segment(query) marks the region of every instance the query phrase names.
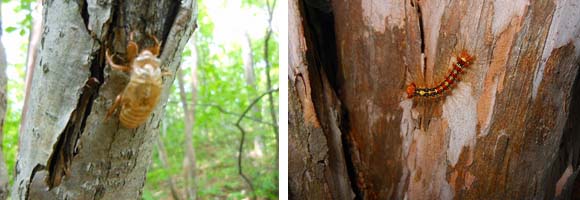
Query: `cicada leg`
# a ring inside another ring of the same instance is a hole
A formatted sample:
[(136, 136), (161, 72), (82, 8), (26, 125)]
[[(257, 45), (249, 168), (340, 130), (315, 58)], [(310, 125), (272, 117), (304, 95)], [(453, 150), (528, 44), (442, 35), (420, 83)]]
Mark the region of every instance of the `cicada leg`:
[(127, 45), (126, 51), (127, 55), (128, 63), (132, 63), (133, 59), (138, 55), (138, 46), (133, 40), (134, 31), (132, 31), (129, 36), (129, 41)]
[(121, 95), (118, 95), (116, 98), (115, 102), (113, 104), (109, 109), (105, 118), (105, 121), (108, 120), (108, 119), (114, 112), (119, 105), (121, 101), (122, 97)]
[(131, 68), (123, 65), (119, 65), (114, 63), (110, 55), (108, 50), (106, 50), (106, 58), (108, 63), (112, 68), (123, 71), (127, 72), (131, 71)]
[(160, 45), (161, 45), (157, 38), (153, 35), (151, 34), (147, 34), (154, 42), (154, 46), (146, 49), (147, 50), (151, 52), (154, 56), (158, 57), (160, 52)]

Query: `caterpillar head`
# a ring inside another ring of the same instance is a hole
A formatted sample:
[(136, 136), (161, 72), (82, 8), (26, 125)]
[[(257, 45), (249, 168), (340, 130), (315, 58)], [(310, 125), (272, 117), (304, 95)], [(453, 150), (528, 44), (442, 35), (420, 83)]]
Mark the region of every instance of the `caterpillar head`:
[(415, 93), (416, 85), (413, 83), (411, 83), (407, 88), (406, 93), (407, 91), (407, 98), (411, 98), (413, 97)]
[(466, 50), (462, 50), (459, 56), (458, 55), (457, 61), (460, 65), (464, 66), (468, 66), (472, 63), (475, 58), (472, 56), (468, 54)]

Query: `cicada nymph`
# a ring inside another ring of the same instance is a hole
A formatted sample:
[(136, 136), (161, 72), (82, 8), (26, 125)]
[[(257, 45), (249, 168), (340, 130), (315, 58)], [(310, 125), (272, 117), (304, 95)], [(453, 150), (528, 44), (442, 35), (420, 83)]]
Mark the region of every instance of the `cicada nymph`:
[(127, 128), (136, 128), (149, 118), (151, 113), (158, 103), (162, 90), (162, 76), (170, 73), (164, 72), (160, 69), (161, 63), (158, 57), (160, 50), (160, 44), (158, 40), (154, 35), (147, 34), (154, 42), (154, 46), (149, 48), (145, 48), (138, 55), (139, 47), (133, 40), (133, 33), (129, 35), (130, 40), (127, 46), (126, 52), (128, 64), (127, 66), (116, 64), (113, 61), (107, 49), (106, 54), (106, 58), (109, 65), (114, 69), (130, 73), (130, 80), (122, 93), (118, 95), (115, 101), (107, 113), (106, 119), (110, 117), (120, 105), (119, 118), (121, 125)]

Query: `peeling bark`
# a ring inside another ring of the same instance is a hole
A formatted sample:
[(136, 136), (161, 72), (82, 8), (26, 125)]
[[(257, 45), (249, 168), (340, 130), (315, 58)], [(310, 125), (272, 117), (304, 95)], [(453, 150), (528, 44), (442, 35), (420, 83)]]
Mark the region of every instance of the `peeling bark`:
[[(469, 1), (392, 1), (346, 0), (332, 1), (333, 29), (325, 29), (321, 20), (325, 9), (309, 9), (323, 1), (309, 0), (290, 2), (289, 14), (290, 134), (289, 146), (290, 193), (297, 198), (309, 197), (316, 199), (323, 195), (304, 188), (314, 188), (336, 195), (343, 191), (332, 187), (321, 173), (312, 173), (311, 156), (333, 151), (330, 141), (332, 130), (324, 129), (338, 123), (338, 131), (343, 134), (345, 153), (337, 155), (346, 161), (334, 165), (346, 165), (350, 187), (360, 199), (550, 199), (571, 197), (579, 167), (580, 149), (577, 120), (580, 95), (578, 82), (580, 63), (580, 22), (579, 5), (568, 1), (529, 1), (525, 0), (481, 2)], [(405, 87), (414, 81), (417, 85), (428, 86), (440, 81), (447, 73), (457, 54), (464, 49), (476, 58), (453, 89), (441, 99), (406, 99)], [(339, 111), (327, 108), (319, 96), (334, 97), (341, 104)], [(323, 48), (325, 39), (335, 34), (335, 50)], [(319, 171), (324, 171), (327, 162), (319, 158)], [(336, 59), (318, 52), (335, 52)], [(326, 118), (342, 112), (341, 118)], [(345, 177), (339, 173), (330, 178)], [(320, 151), (313, 155), (313, 147)]]
[(105, 49), (124, 55), (129, 32), (136, 31), (135, 41), (143, 48), (152, 45), (145, 37), (147, 33), (153, 34), (163, 42), (160, 58), (162, 62), (162, 67), (175, 74), (180, 62), (182, 50), (196, 26), (196, 1), (115, 1), (77, 0), (75, 1), (43, 1), (43, 33), (40, 43), (40, 49), (28, 96), (28, 107), (23, 115), (27, 122), (21, 126), (18, 162), (16, 166), (16, 177), (12, 195), (13, 199), (36, 199), (49, 197), (59, 199), (137, 199), (141, 197), (147, 168), (151, 158), (151, 153), (155, 140), (154, 134), (158, 132), (164, 106), (167, 101), (169, 88), (173, 82), (174, 76), (164, 79), (163, 87), (164, 91), (156, 108), (148, 121), (134, 129), (127, 129), (120, 126), (116, 116), (104, 122), (106, 112), (118, 94), (122, 91), (128, 80), (128, 76), (105, 65)]

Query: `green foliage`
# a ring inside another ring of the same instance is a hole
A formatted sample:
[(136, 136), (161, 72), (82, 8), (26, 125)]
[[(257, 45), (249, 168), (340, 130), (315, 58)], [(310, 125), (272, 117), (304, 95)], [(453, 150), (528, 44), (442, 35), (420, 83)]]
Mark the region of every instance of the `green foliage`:
[[(32, 21), (31, 12), (31, 0), (19, 1), (13, 10), (16, 13), (10, 16), (18, 19), (23, 18), (15, 24), (11, 24), (7, 19), (7, 14), (3, 13), (4, 24), (10, 25), (5, 29), (6, 33), (2, 37), (6, 37), (14, 32), (18, 31), (16, 38), (21, 41), (18, 46), (12, 47), (4, 46), (9, 49), (15, 52), (12, 57), (7, 56), (7, 73), (8, 77), (7, 84), (7, 111), (4, 119), (3, 134), (3, 140), (2, 147), (7, 168), (11, 185), (13, 182), (14, 168), (16, 163), (16, 159), (18, 147), (18, 135), (25, 92), (24, 86), (25, 74), (25, 61), (28, 45), (27, 36), (25, 36), (28, 32)], [(6, 9), (7, 5), (11, 1), (3, 0), (2, 7)]]
[[(241, 114), (255, 98), (267, 91), (266, 78), (266, 58), (270, 63), (270, 76), (273, 88), (277, 88), (279, 79), (278, 46), (278, 34), (273, 33), (268, 43), (269, 58), (264, 57), (266, 25), (265, 23), (263, 34), (251, 39), (256, 80), (256, 88), (246, 84), (244, 76), (244, 65), (242, 55), (242, 41), (232, 44), (218, 44), (213, 37), (215, 28), (212, 16), (225, 13), (209, 13), (203, 1), (199, 1), (198, 28), (191, 40), (195, 41), (195, 46), (188, 45), (182, 55), (183, 63), (191, 57), (193, 48), (197, 50), (198, 58), (197, 77), (198, 83), (196, 100), (191, 95), (191, 66), (181, 66), (186, 80), (185, 87), (188, 92), (188, 103), (195, 106), (194, 143), (196, 154), (197, 195), (203, 199), (218, 198), (241, 199), (253, 196), (238, 171), (238, 151), (241, 135), (235, 124)], [(278, 144), (271, 125), (272, 121), (267, 95), (256, 104), (257, 109), (249, 111), (248, 116), (261, 122), (246, 119), (242, 120), (241, 125), (247, 133), (243, 154), (243, 169), (246, 176), (252, 181), (256, 196), (260, 198), (278, 199), (278, 173), (276, 149)], [(184, 129), (184, 113), (179, 95), (179, 87), (176, 80), (166, 107), (165, 117), (162, 125), (165, 133), (160, 135), (168, 153), (168, 168), (164, 167), (157, 152), (153, 156), (153, 160), (148, 174), (144, 195), (144, 199), (166, 199), (171, 197), (168, 181), (172, 176), (181, 195), (185, 194), (183, 165), (185, 136), (182, 134)], [(268, 13), (264, 3), (256, 3), (248, 6), (259, 7), (253, 11)], [(278, 93), (274, 92), (274, 106), (277, 117), (278, 115)], [(257, 157), (258, 148), (263, 153)]]
[[(17, 26), (10, 26), (6, 27), (5, 31), (9, 33), (16, 31), (20, 34), (18, 35), (23, 36), (27, 33), (28, 33), (31, 28), (32, 24), (32, 10), (33, 12), (32, 6), (33, 2), (37, 2), (36, 1), (30, 0), (19, 0), (19, 5), (14, 8), (13, 11), (15, 13), (25, 13), (24, 18), (19, 21), (18, 20)], [(8, 3), (11, 1), (9, 0), (2, 0), (3, 3)]]
[[(8, 93), (7, 98), (7, 105), (8, 105), (4, 123), (3, 144), (3, 151), (5, 158), (6, 165), (7, 165), (9, 174), (13, 174), (16, 161), (18, 140), (18, 134), (20, 123), (21, 114), (22, 112), (21, 107), (24, 97), (24, 84), (22, 80), (24, 80), (24, 64), (15, 64), (11, 66), (8, 66), (15, 70), (16, 70), (19, 78), (15, 79), (8, 79), (7, 88)], [(13, 176), (10, 177), (12, 183)]]

